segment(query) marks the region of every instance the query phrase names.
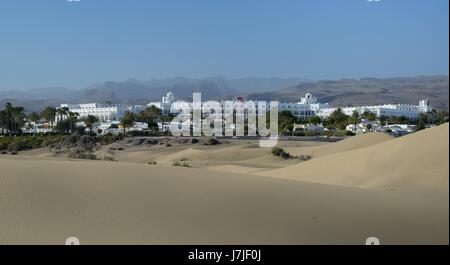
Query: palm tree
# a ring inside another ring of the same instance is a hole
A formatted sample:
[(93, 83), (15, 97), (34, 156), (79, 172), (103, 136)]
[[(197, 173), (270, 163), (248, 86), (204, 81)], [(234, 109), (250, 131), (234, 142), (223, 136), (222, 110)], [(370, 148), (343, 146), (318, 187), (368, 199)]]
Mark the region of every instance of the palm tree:
[[(3, 111), (2, 118), (2, 128), (6, 128), (7, 129), (10, 136), (14, 133), (14, 134), (17, 133), (21, 125), (23, 125), (25, 117), (24, 108), (22, 107), (15, 107), (10, 103), (9, 102), (5, 104), (5, 110)], [(4, 133), (3, 129), (2, 130)]]
[(33, 113), (30, 113), (27, 117), (29, 121), (34, 122), (39, 121), (40, 117), (41, 116), (37, 113), (35, 112), (31, 112)]
[(79, 115), (79, 113), (75, 112), (68, 111), (67, 114), (69, 116), (70, 132), (73, 133), (73, 123), (74, 119), (76, 122), (76, 119)]
[(60, 120), (63, 120), (64, 116), (67, 116), (68, 111), (69, 113), (69, 108), (65, 107), (60, 107), (62, 108), (58, 108), (57, 111), (56, 111), (59, 116)]
[(93, 131), (93, 125), (100, 120), (95, 116), (91, 115), (88, 115), (88, 116), (84, 118), (84, 121), (86, 125), (90, 130), (91, 134)]
[(57, 111), (56, 108), (55, 108), (48, 106), (41, 112), (41, 117), (42, 117), (48, 122), (50, 122), (51, 126), (52, 130), (53, 128), (53, 123), (55, 119)]
[(339, 106), (335, 111), (332, 112), (329, 118), (331, 123), (333, 124), (334, 128), (339, 129), (345, 129), (346, 124), (348, 120), (348, 116), (346, 115), (345, 114)]
[(1, 134), (4, 135), (4, 131), (7, 126), (7, 119), (6, 112), (7, 111), (4, 110), (0, 111), (0, 120)]
[(419, 131), (425, 129), (425, 120), (427, 115), (421, 113), (419, 116), (419, 118), (417, 122), (416, 129), (416, 131)]
[(131, 111), (126, 111), (122, 117), (120, 121), (122, 126), (123, 126), (123, 131), (125, 135), (126, 128), (132, 127), (134, 125), (135, 117), (134, 113), (130, 112)]
[(149, 107), (148, 107), (144, 110), (140, 112), (139, 113), (135, 118), (136, 118), (136, 121), (148, 123), (150, 129), (151, 125), (153, 125), (161, 118), (162, 114), (162, 110), (153, 105)]
[(360, 116), (358, 111), (356, 110), (354, 110), (351, 117), (350, 116), (350, 120), (354, 126), (354, 129), (356, 133), (357, 128), (357, 124), (358, 124), (360, 120)]
[(373, 113), (368, 111), (366, 111), (362, 114), (362, 118), (367, 119), (369, 121), (375, 121), (377, 117), (375, 116), (377, 115)]
[(6, 125), (6, 129), (7, 129), (10, 136), (11, 136), (12, 132), (12, 118), (14, 110), (14, 108), (10, 102), (9, 102), (5, 104), (5, 111)]
[(26, 118), (25, 112), (23, 107), (14, 107), (13, 110), (12, 118), (13, 122), (13, 130), (17, 135), (17, 133), (22, 125), (24, 124), (24, 121)]
[(389, 119), (385, 116), (380, 116), (379, 119), (380, 123), (382, 126), (387, 125), (387, 123)]

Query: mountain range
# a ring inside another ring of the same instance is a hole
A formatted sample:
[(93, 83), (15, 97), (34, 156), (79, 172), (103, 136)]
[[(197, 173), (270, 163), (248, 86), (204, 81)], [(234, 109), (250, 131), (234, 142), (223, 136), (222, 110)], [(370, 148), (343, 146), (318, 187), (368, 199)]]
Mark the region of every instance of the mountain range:
[(199, 79), (191, 79), (182, 77), (144, 81), (133, 79), (117, 82), (110, 81), (93, 85), (83, 89), (73, 90), (62, 87), (50, 87), (25, 90), (12, 90), (0, 91), (0, 107), (7, 102), (23, 106), (27, 112), (42, 110), (46, 106), (57, 106), (62, 103), (110, 102), (124, 104), (146, 104), (150, 101), (160, 100), (163, 95), (170, 91), (174, 93), (177, 98), (189, 100), (192, 96), (192, 92), (201, 92), (203, 100), (231, 98), (240, 95), (248, 99), (269, 100), (277, 100), (281, 102), (297, 102), (307, 91), (318, 97), (319, 102), (328, 102), (334, 106), (352, 106), (392, 103), (417, 104), (420, 99), (429, 98), (432, 106), (437, 109), (448, 109), (449, 103), (449, 76), (438, 75), (440, 76), (426, 76), (390, 78), (369, 78), (313, 81), (299, 78), (260, 78), (252, 77), (237, 79), (227, 79), (223, 77), (214, 77)]

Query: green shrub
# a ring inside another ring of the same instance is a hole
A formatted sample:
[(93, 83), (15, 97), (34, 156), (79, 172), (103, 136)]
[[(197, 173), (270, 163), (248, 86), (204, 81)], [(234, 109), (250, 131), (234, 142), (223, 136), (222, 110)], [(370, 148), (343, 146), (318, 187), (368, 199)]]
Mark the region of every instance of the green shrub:
[(93, 160), (97, 160), (97, 158), (95, 154), (93, 152), (89, 151), (76, 150), (74, 151), (69, 153), (68, 158), (81, 159)]
[(346, 131), (346, 136), (355, 136), (355, 133), (351, 131), (346, 130), (348, 131)]
[(187, 164), (189, 163), (183, 162), (183, 163), (179, 161), (175, 161), (171, 164), (174, 166), (185, 167), (191, 167), (191, 165)]
[(221, 142), (214, 138), (210, 138), (206, 143), (203, 144), (206, 145), (216, 145), (221, 144)]
[(294, 157), (292, 156), (288, 153), (284, 151), (285, 150), (279, 147), (273, 147), (271, 151), (273, 155), (283, 157), (281, 158), (288, 159)]
[(310, 160), (312, 158), (311, 155), (300, 155), (299, 158), (300, 160), (305, 161)]
[(305, 136), (306, 135), (304, 131), (293, 131), (292, 135), (295, 136)]

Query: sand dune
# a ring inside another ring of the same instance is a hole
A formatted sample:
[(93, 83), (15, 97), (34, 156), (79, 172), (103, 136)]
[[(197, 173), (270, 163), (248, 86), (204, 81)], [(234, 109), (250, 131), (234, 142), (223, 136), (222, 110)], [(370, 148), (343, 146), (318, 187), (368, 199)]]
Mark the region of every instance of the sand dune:
[[(289, 178), (336, 185), (362, 187), (372, 187), (396, 190), (439, 190), (448, 192), (449, 188), (449, 140), (449, 123), (438, 127), (425, 130), (406, 136), (378, 143), (364, 148), (331, 154), (313, 159), (309, 161), (284, 168), (254, 173), (259, 175)], [(332, 145), (345, 145), (346, 140)]]
[(412, 197), (385, 192), (348, 188), (283, 179), (239, 174), (215, 172), (202, 169), (155, 166), (132, 163), (93, 161), (70, 161), (16, 157), (11, 159), (0, 158), (0, 243), (17, 243), (62, 244), (68, 236), (77, 236), (83, 244), (105, 243), (109, 244), (200, 243), (344, 244), (362, 244), (368, 236), (377, 236), (385, 244), (408, 243), (437, 243), (448, 244), (448, 198), (437, 202), (429, 198)]
[(291, 147), (283, 148), (292, 155), (300, 156), (301, 155), (309, 155), (314, 158), (337, 153), (359, 149), (363, 148), (393, 139), (392, 137), (384, 133), (368, 133), (366, 134), (358, 135), (353, 137), (349, 137), (341, 141), (334, 143), (329, 144), (312, 146), (308, 147)]
[[(310, 151), (314, 158), (303, 163), (297, 159), (284, 160), (271, 154), (269, 149), (258, 148), (254, 143), (232, 142), (216, 146), (184, 144), (141, 146), (130, 146), (114, 153), (118, 162), (70, 160), (62, 156), (50, 157), (40, 149), (16, 156), (0, 156), (0, 243), (14, 243), (63, 244), (67, 237), (76, 236), (85, 244), (139, 244), (205, 244), (209, 243), (224, 244), (362, 244), (368, 236), (377, 236), (383, 244), (449, 244), (448, 145), (449, 128), (448, 124), (395, 139), (382, 134), (368, 134), (350, 138), (337, 143), (279, 142), (290, 153)], [(186, 168), (171, 166), (174, 160), (184, 160), (195, 168)], [(96, 153), (109, 152), (107, 146), (102, 148)], [(147, 165), (148, 161), (158, 161), (157, 165)]]

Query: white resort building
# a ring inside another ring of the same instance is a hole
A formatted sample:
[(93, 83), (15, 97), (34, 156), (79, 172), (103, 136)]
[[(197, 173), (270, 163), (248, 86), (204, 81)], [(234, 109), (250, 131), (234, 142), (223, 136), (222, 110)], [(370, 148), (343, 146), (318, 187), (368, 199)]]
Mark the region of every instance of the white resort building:
[[(431, 111), (431, 107), (428, 99), (419, 100), (419, 105), (397, 104), (372, 105), (368, 106), (350, 107), (341, 107), (342, 111), (347, 115), (351, 116), (355, 110), (360, 114), (367, 112), (373, 113), (378, 117), (406, 117), (411, 120), (417, 120), (420, 114)], [(318, 116), (324, 118), (329, 117), (338, 107), (330, 107), (328, 103), (318, 103), (316, 97), (309, 93), (302, 97), (300, 102), (294, 103), (279, 103), (279, 111), (289, 110), (295, 117), (304, 118), (311, 116)]]
[[(366, 112), (370, 112), (374, 114), (378, 117), (401, 117), (403, 116), (411, 120), (417, 120), (420, 114), (428, 112), (433, 108), (429, 105), (429, 99), (419, 100), (419, 105), (399, 104), (391, 104), (377, 105), (354, 107), (341, 107), (342, 111), (347, 115), (352, 115), (355, 110), (360, 114)], [(317, 115), (321, 117), (326, 117), (330, 116), (332, 112), (338, 108), (322, 108), (317, 111)]]
[[(78, 113), (80, 119), (88, 116), (89, 115), (95, 116), (101, 121), (109, 122), (112, 121), (118, 121), (123, 115), (126, 111), (138, 112), (144, 109), (145, 107), (137, 105), (136, 106), (122, 105), (115, 105), (103, 103), (89, 103), (85, 104), (61, 104), (60, 107), (61, 108), (65, 107), (69, 109), (69, 111)], [(56, 123), (60, 117), (56, 114)]]
[(151, 103), (147, 104), (147, 107), (154, 106), (160, 109), (161, 109), (164, 114), (169, 114), (170, 112), (170, 107), (172, 104), (172, 103), (176, 101), (174, 94), (171, 92), (169, 92), (165, 95), (167, 96), (163, 96), (160, 102), (149, 102)]
[[(376, 105), (353, 107), (341, 107), (342, 111), (347, 115), (352, 115), (355, 110), (360, 114), (367, 112), (373, 113), (378, 117), (401, 117), (403, 116), (411, 120), (417, 120), (420, 114), (431, 111), (431, 107), (427, 98), (423, 100), (420, 100), (418, 105), (398, 104), (392, 104)], [(307, 118), (313, 116), (318, 116), (324, 118), (329, 117), (338, 107), (332, 107), (327, 103), (322, 103), (318, 102), (317, 98), (310, 93), (306, 93), (304, 97), (301, 98), (299, 102), (293, 103), (279, 103), (278, 111), (290, 111), (295, 116), (301, 118)], [(151, 102), (146, 106), (155, 106), (163, 110), (163, 113), (168, 114), (170, 111), (171, 104), (176, 101), (174, 94), (170, 92), (165, 95), (160, 102)], [(238, 102), (243, 101), (242, 97), (236, 97), (232, 102)], [(223, 108), (224, 104), (223, 99), (220, 103)]]
[[(145, 106), (116, 105), (101, 103), (73, 104), (61, 104), (60, 108), (67, 107), (72, 112), (78, 113), (80, 118), (90, 115), (98, 117), (101, 122), (107, 122), (118, 121), (126, 111), (130, 111), (136, 113), (142, 110), (146, 107), (155, 106), (161, 109), (164, 114), (169, 114), (171, 105), (176, 102), (176, 98), (172, 92), (168, 92), (159, 102), (151, 102)], [(419, 105), (397, 104), (389, 104), (354, 107), (341, 107), (342, 111), (347, 115), (352, 115), (355, 110), (360, 114), (367, 112), (373, 113), (378, 117), (399, 117), (404, 116), (411, 120), (417, 120), (420, 114), (431, 111), (431, 107), (428, 99), (419, 100)], [(316, 97), (308, 92), (299, 102), (293, 103), (279, 103), (279, 111), (289, 111), (295, 116), (301, 118), (306, 118), (314, 116), (318, 116), (324, 118), (328, 117), (338, 108), (330, 106), (328, 103), (319, 103)], [(242, 97), (238, 97), (231, 102), (243, 102)], [(222, 100), (220, 105), (224, 106), (224, 101)], [(59, 118), (58, 114), (56, 122)]]
[(289, 111), (295, 116), (299, 118), (306, 118), (312, 116), (316, 116), (318, 110), (326, 108), (330, 108), (329, 107), (328, 103), (318, 103), (317, 98), (312, 95), (311, 93), (307, 93), (304, 98), (303, 96), (300, 101), (296, 103), (279, 103), (279, 111)]

